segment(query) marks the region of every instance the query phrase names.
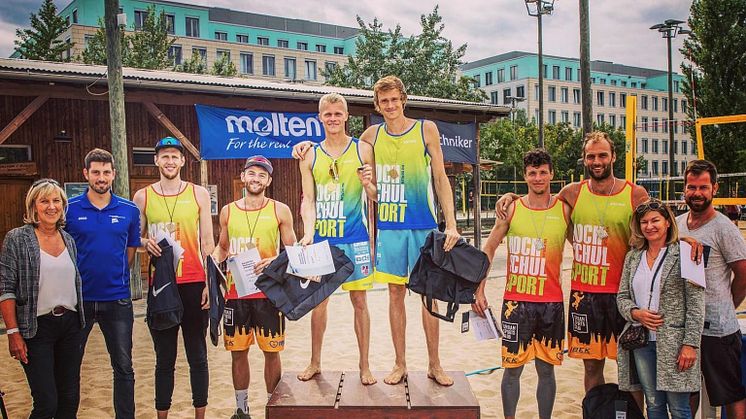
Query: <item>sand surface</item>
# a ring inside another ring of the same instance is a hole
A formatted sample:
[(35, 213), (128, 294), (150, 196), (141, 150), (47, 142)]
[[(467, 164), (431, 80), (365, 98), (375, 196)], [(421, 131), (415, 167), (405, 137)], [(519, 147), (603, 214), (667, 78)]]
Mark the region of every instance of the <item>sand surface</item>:
[[(113, 418), (112, 397), (112, 373), (102, 334), (96, 326), (89, 339), (82, 368), (80, 418)], [(458, 320), (454, 323), (441, 322), (440, 355), (445, 370), (461, 370), (468, 373), (500, 365), (500, 346), (497, 340), (477, 342), (470, 332), (461, 335)], [(322, 354), (322, 367), (356, 372), (358, 363), (357, 345), (352, 323), (352, 307), (347, 294), (337, 293), (331, 299), (329, 306), (329, 322)], [(133, 353), (136, 382), (136, 408), (138, 417), (154, 418), (154, 352), (151, 338), (142, 317), (145, 310), (145, 300), (135, 301), (134, 349)], [(207, 418), (228, 418), (236, 410), (230, 370), (230, 355), (222, 346), (214, 347), (207, 339), (210, 371), (210, 391)], [(388, 371), (393, 364), (394, 356), (388, 324), (388, 295), (384, 288), (376, 288), (368, 293), (368, 303), (371, 316), (371, 353), (370, 362), (372, 370)], [(31, 404), (30, 394), (21, 365), (11, 359), (7, 351), (7, 335), (0, 337), (0, 389), (6, 393), (5, 398), (10, 418), (27, 417)], [(564, 364), (556, 368), (557, 394), (554, 410), (554, 418), (582, 418), (581, 405), (583, 394), (583, 362), (565, 357)], [(410, 370), (424, 371), (427, 366), (427, 355), (421, 323), (421, 304), (418, 294), (407, 295), (407, 362)], [(286, 348), (282, 354), (283, 370), (303, 370), (310, 359), (310, 315), (287, 325)], [(483, 418), (498, 418), (503, 416), (499, 389), (503, 370), (483, 375), (475, 374), (468, 377), (473, 391), (479, 401)], [(171, 414), (175, 418), (193, 417), (187, 363), (180, 343), (176, 372), (176, 383)], [(254, 346), (249, 352), (251, 370), (250, 411), (253, 418), (264, 418), (264, 407), (267, 397), (263, 380), (263, 355)], [(524, 369), (517, 418), (537, 418), (535, 396), (537, 377), (532, 363)], [(506, 247), (500, 246), (488, 277), (487, 296), (492, 306), (499, 307), (504, 286)], [(571, 253), (568, 245), (565, 250), (562, 276), (566, 302), (569, 292), (569, 272)], [(616, 382), (617, 369), (615, 362), (607, 362), (605, 374), (608, 382)]]

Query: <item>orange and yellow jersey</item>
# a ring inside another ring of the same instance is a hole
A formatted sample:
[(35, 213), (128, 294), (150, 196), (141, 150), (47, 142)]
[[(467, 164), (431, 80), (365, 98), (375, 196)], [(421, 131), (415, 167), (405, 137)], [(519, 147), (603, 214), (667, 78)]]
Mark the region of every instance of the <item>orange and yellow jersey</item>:
[[(229, 254), (234, 255), (246, 251), (250, 244), (256, 246), (260, 256), (263, 259), (276, 256), (279, 251), (279, 221), (276, 214), (276, 202), (270, 198), (261, 209), (246, 210), (242, 209), (234, 202), (228, 205), (228, 221), (227, 225), (229, 244)], [(226, 299), (239, 299), (230, 270), (226, 277), (228, 289), (225, 296)], [(261, 291), (241, 298), (242, 299), (267, 298)]]
[(515, 208), (510, 220), (510, 226), (506, 236), (508, 245), (507, 272), (504, 300), (531, 302), (563, 302), (563, 297), (560, 279), (562, 257), (567, 227), (563, 203), (558, 199), (547, 209), (530, 209), (524, 203), (522, 198), (515, 202)]
[(199, 227), (200, 210), (195, 193), (194, 184), (187, 182), (183, 191), (175, 195), (165, 195), (156, 191), (153, 184), (146, 188), (145, 215), (147, 219), (149, 237), (155, 238), (160, 231), (168, 233), (184, 250), (176, 268), (176, 280), (178, 284), (198, 282), (204, 282), (206, 278), (201, 250)]
[(588, 181), (583, 181), (571, 215), (573, 226), (572, 240), (574, 261), (573, 261), (571, 289), (581, 291), (595, 293), (617, 293), (625, 257), (629, 248), (630, 224), (633, 213), (632, 196), (633, 185), (627, 181), (619, 193), (608, 195), (599, 195), (590, 190)]

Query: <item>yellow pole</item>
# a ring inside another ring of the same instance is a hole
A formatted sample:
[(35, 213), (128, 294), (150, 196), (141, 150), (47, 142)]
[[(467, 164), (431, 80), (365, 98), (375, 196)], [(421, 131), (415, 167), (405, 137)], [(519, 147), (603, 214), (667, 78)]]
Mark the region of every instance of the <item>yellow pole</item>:
[(626, 151), (625, 170), (625, 179), (633, 183), (635, 182), (636, 174), (636, 131), (635, 131), (637, 108), (636, 104), (637, 100), (637, 96), (628, 96), (626, 100), (626, 113), (625, 136), (626, 141), (625, 144)]
[(462, 206), (462, 210), (465, 214), (467, 210), (466, 205), (466, 201), (465, 190), (466, 192), (465, 185), (465, 177), (461, 175), (461, 190)]

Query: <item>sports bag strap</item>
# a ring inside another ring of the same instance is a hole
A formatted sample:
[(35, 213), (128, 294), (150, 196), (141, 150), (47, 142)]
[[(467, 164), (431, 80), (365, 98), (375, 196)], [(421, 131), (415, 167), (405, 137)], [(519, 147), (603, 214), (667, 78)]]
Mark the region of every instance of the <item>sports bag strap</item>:
[(651, 282), (648, 305), (647, 309), (650, 309), (650, 305), (652, 301), (652, 295), (656, 278), (664, 262), (668, 252), (668, 247), (667, 247), (659, 263), (654, 272)]

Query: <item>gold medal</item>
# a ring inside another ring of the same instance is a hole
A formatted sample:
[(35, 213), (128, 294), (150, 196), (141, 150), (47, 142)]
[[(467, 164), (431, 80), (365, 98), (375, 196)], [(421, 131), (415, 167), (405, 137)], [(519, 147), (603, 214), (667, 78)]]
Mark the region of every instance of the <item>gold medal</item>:
[(389, 177), (393, 179), (397, 179), (399, 176), (398, 170), (395, 168), (393, 168), (388, 171), (388, 173)]
[(535, 248), (540, 251), (541, 251), (545, 248), (543, 240), (539, 239), (535, 239)]
[(170, 222), (166, 224), (166, 230), (170, 233), (175, 233), (177, 229), (176, 225), (174, 222)]
[(326, 187), (327, 192), (330, 193), (334, 192), (336, 188), (336, 185), (333, 183), (328, 183)]
[(597, 230), (597, 234), (599, 238), (603, 240), (604, 239), (608, 238), (609, 236), (606, 226), (599, 226)]

